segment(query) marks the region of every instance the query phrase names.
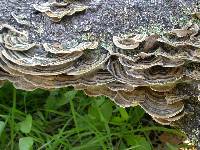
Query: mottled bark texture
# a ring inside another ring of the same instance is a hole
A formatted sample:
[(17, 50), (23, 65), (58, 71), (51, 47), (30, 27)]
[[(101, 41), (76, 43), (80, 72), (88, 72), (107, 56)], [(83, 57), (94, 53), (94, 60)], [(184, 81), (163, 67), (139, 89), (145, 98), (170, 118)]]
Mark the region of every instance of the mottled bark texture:
[(9, 80), (18, 88), (28, 90), (32, 90), (38, 88), (50, 89), (71, 86), (83, 90), (87, 95), (92, 96), (104, 95), (110, 98), (117, 104), (123, 107), (127, 107), (139, 105), (156, 121), (162, 124), (169, 125), (177, 125), (188, 134), (189, 138), (200, 145), (200, 114), (199, 91), (200, 69), (200, 14), (198, 0), (58, 0), (0, 0), (0, 79), (2, 84), (4, 80)]

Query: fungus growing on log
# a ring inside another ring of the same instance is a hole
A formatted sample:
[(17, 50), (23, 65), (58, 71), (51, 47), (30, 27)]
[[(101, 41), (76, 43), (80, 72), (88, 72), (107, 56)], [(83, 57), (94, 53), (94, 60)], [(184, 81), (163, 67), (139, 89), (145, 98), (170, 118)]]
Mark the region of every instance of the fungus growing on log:
[(55, 1), (51, 2), (47, 2), (40, 4), (34, 4), (33, 6), (36, 10), (46, 14), (46, 15), (52, 19), (52, 21), (57, 22), (61, 21), (61, 19), (65, 16), (70, 16), (76, 13), (76, 12), (80, 12), (86, 9), (87, 7), (88, 6), (84, 6), (79, 4), (72, 4), (69, 2), (70, 3), (64, 2), (60, 3)]
[(25, 34), (27, 33), (21, 32), (17, 30), (13, 27), (9, 25), (5, 24), (3, 24), (2, 23), (0, 32), (1, 34), (1, 39), (2, 37), (1, 43), (3, 43), (5, 48), (10, 49), (8, 50), (20, 51), (24, 51), (28, 50), (36, 45), (34, 44), (36, 43), (28, 43), (28, 35)]
[[(196, 11), (197, 1), (193, 0), (189, 1), (185, 0), (183, 1), (188, 8), (184, 8), (181, 2), (178, 1), (170, 2), (166, 0), (156, 2), (151, 6), (152, 2), (143, 0), (139, 1), (118, 0), (112, 1), (101, 0), (95, 1), (90, 0), (76, 1), (64, 1), (48, 0), (50, 1), (38, 0), (34, 1), (30, 0), (23, 1), (17, 0), (10, 2), (4, 0), (0, 5), (0, 84), (1, 86), (6, 79), (12, 82), (16, 88), (27, 90), (33, 90), (39, 88), (48, 89), (72, 86), (76, 89), (82, 90), (89, 96), (98, 96), (103, 95), (108, 97), (117, 104), (123, 107), (132, 107), (138, 105), (142, 107), (156, 122), (166, 125), (177, 125), (191, 137), (198, 142), (200, 147), (200, 134), (196, 135), (196, 139), (193, 138), (194, 132), (190, 130), (200, 131), (200, 110), (196, 106), (200, 107), (199, 97), (200, 65), (200, 36), (199, 11)], [(18, 16), (22, 16), (30, 19), (27, 24), (19, 20)], [(190, 124), (185, 123), (191, 118), (189, 115), (192, 109), (193, 112)], [(192, 11), (186, 14), (184, 9)], [(172, 12), (180, 12), (175, 14)]]
[(123, 49), (133, 50), (133, 49), (137, 48), (140, 44), (142, 42), (145, 40), (145, 35), (135, 35), (132, 37), (122, 38), (115, 36), (113, 36), (113, 43), (114, 43), (116, 47)]
[(87, 49), (94, 49), (98, 47), (98, 42), (83, 42), (79, 44), (72, 47), (69, 47), (69, 48), (64, 45), (58, 44), (60, 43), (54, 43), (56, 44), (52, 45), (48, 43), (44, 43), (43, 46), (45, 49), (47, 51), (51, 53), (57, 54), (62, 53), (60, 54), (68, 53), (79, 52), (83, 51)]

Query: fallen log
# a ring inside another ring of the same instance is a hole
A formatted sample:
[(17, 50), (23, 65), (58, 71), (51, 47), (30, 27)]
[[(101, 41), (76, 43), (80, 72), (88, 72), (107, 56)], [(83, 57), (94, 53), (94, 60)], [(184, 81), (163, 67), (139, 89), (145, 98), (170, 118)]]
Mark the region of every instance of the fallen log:
[(0, 73), (0, 81), (8, 80), (12, 82), (16, 88), (27, 90), (33, 90), (37, 88), (50, 89), (71, 86), (77, 89), (83, 90), (88, 96), (96, 96), (105, 95), (122, 107), (131, 107), (139, 104), (155, 121), (165, 125), (174, 125), (179, 127), (188, 134), (189, 138), (194, 141), (200, 146), (200, 114), (199, 91), (200, 69), (200, 6), (197, 0), (182, 0), (178, 1), (168, 0), (81, 0), (74, 1), (66, 0), (61, 1), (51, 0), (47, 1), (41, 0), (1, 0), (0, 5)]

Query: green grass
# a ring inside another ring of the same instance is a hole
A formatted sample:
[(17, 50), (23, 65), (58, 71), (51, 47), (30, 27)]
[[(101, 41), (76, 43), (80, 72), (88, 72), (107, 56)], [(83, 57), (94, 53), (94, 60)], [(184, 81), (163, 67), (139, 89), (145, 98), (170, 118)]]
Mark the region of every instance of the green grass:
[[(105, 97), (88, 97), (81, 91), (75, 91), (73, 88), (57, 89), (49, 91), (41, 90), (36, 90), (32, 92), (28, 92), (20, 90), (16, 90), (11, 84), (6, 83), (6, 85), (0, 89), (0, 150), (26, 150), (30, 149), (37, 150), (133, 150), (149, 150), (154, 149), (152, 134), (166, 132), (178, 137), (186, 136), (177, 129), (174, 129), (156, 124), (140, 107), (130, 108), (125, 109), (115, 105), (112, 101)], [(171, 145), (166, 142), (166, 149), (172, 150), (173, 149), (177, 149), (181, 145)]]

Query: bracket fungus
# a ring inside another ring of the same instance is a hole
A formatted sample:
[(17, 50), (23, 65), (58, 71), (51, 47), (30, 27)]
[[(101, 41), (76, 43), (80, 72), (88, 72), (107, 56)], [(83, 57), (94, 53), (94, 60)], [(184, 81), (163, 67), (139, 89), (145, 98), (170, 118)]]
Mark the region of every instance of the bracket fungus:
[(5, 48), (10, 49), (8, 50), (20, 51), (24, 51), (28, 50), (36, 45), (35, 43), (29, 43), (28, 40), (28, 36), (25, 32), (21, 32), (17, 30), (13, 27), (9, 25), (5, 24), (2, 24), (0, 29), (1, 37), (2, 38), (1, 43), (3, 43)]
[[(123, 107), (130, 107), (138, 105), (142, 107), (156, 122), (166, 125), (178, 125), (189, 135), (194, 133), (188, 128), (193, 124), (195, 129), (199, 131), (200, 121), (192, 120), (195, 124), (180, 123), (188, 120), (188, 112), (197, 110), (197, 113), (193, 114), (194, 118), (200, 118), (200, 110), (194, 106), (200, 106), (199, 98), (200, 72), (200, 35), (199, 12), (192, 8), (198, 4), (196, 0), (184, 1), (187, 10), (191, 10), (190, 15), (186, 15), (182, 4), (177, 1), (171, 2), (163, 0), (161, 4), (156, 2), (150, 7), (150, 1), (137, 1), (119, 0), (111, 1), (103, 0), (93, 1), (85, 0), (81, 1), (45, 0), (38, 0), (34, 1), (30, 0), (23, 1), (17, 0), (10, 1), (2, 0), (0, 10), (0, 85), (4, 84), (4, 80), (8, 80), (12, 82), (16, 88), (31, 90), (38, 88), (48, 89), (72, 86), (77, 89), (83, 90), (88, 96), (97, 96), (104, 95), (108, 97), (117, 104)], [(26, 18), (30, 16), (30, 21), (28, 26), (22, 21), (18, 20), (20, 15)], [(158, 25), (157, 30), (150, 30), (150, 26), (154, 27)], [(39, 34), (37, 30), (38, 26), (42, 28)], [(196, 139), (200, 139), (200, 134), (198, 134)], [(172, 12), (180, 12), (175, 14)]]
[(124, 49), (131, 49), (129, 50), (137, 48), (140, 44), (142, 42), (145, 40), (145, 35), (141, 35), (137, 34), (139, 35), (133, 35), (133, 37), (126, 37), (126, 36), (123, 38), (115, 36), (113, 36), (113, 42), (115, 45), (116, 46), (119, 48)]
[(39, 4), (34, 4), (33, 6), (36, 10), (46, 14), (49, 17), (55, 22), (57, 22), (61, 21), (61, 19), (65, 16), (70, 16), (76, 13), (76, 12), (80, 12), (85, 10), (86, 8), (87, 10), (87, 6), (86, 6), (79, 4), (72, 4), (69, 2), (70, 3), (64, 2), (60, 3), (55, 1), (51, 2), (47, 2)]

